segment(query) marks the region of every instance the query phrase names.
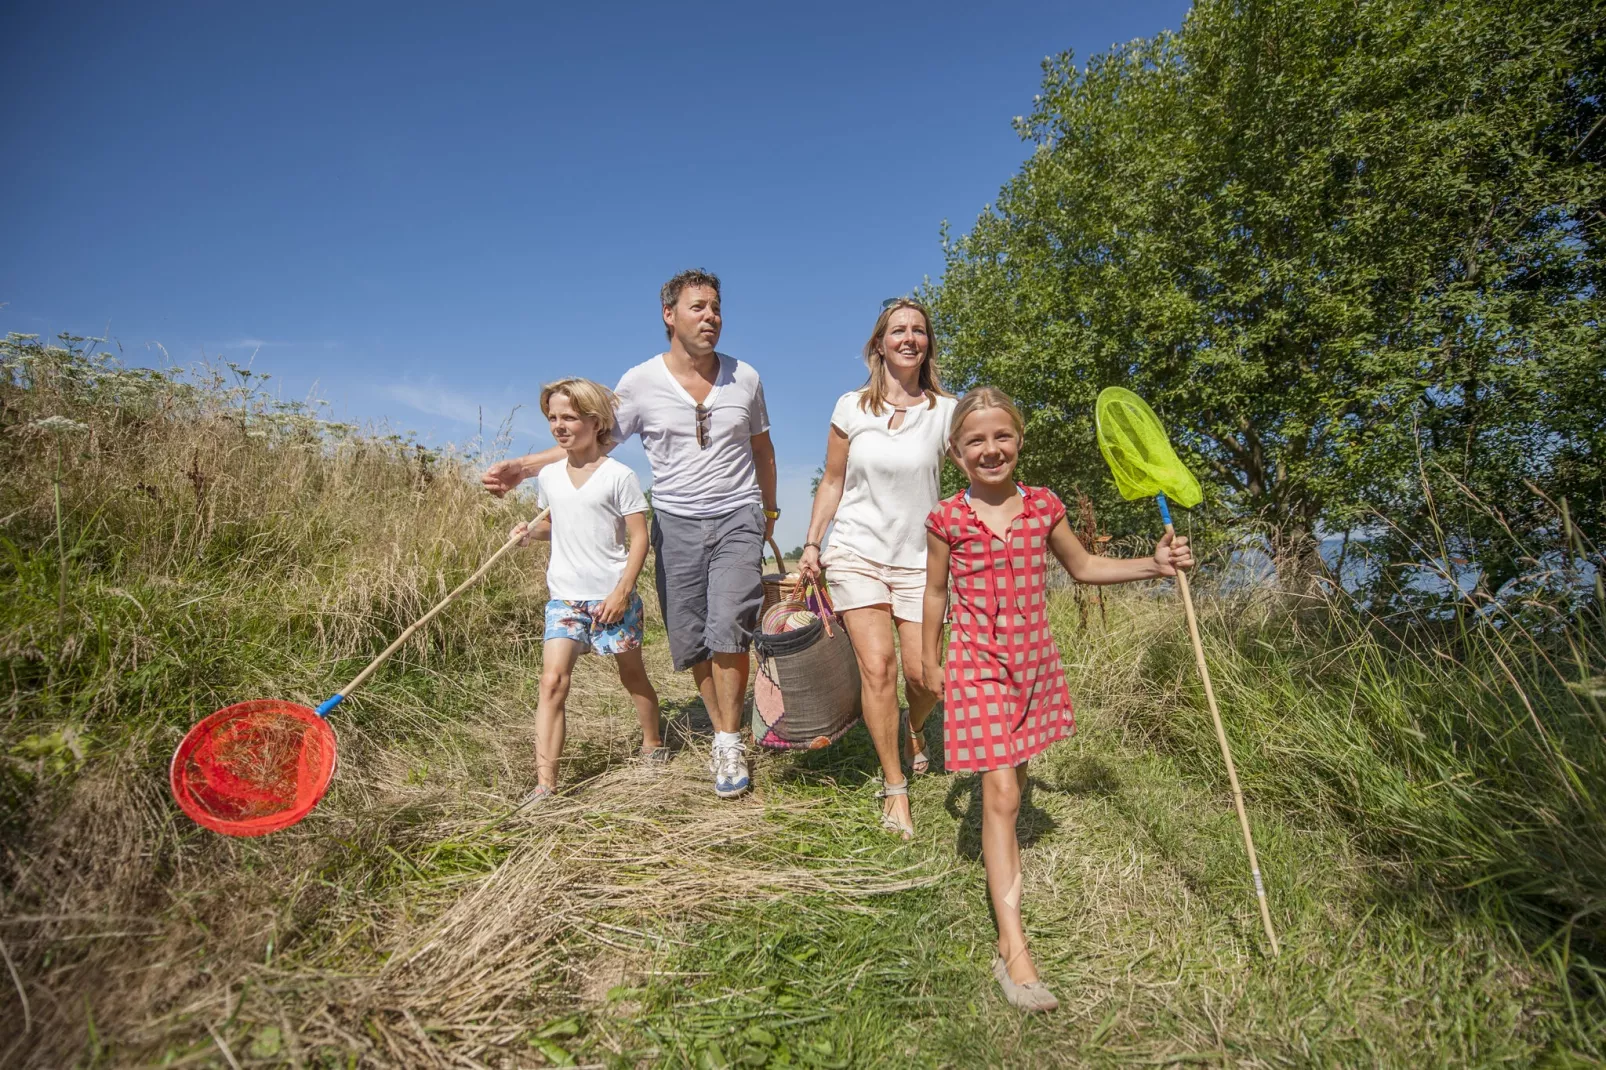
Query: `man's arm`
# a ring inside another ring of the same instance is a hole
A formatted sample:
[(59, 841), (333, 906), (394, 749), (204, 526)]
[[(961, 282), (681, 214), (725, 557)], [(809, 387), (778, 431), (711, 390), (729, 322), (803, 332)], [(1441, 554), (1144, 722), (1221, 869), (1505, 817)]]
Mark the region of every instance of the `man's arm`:
[[(566, 452), (561, 446), (555, 446), (543, 451), (497, 462), (489, 467), (481, 478), (482, 485), (495, 496), (501, 497), (514, 488), (525, 479), (535, 476), (543, 467), (566, 460)], [(616, 443), (612, 443), (602, 448), (604, 454), (611, 453)]]
[[(768, 513), (779, 513), (776, 502), (777, 490), (777, 469), (774, 448), (768, 430), (751, 436), (751, 446), (764, 510)], [(774, 516), (766, 516), (765, 539), (772, 538), (776, 520)]]
[(481, 477), (482, 485), (493, 495), (501, 497), (516, 487), (526, 478), (532, 477), (548, 465), (565, 459), (566, 453), (561, 447), (555, 446), (540, 452), (493, 463)]

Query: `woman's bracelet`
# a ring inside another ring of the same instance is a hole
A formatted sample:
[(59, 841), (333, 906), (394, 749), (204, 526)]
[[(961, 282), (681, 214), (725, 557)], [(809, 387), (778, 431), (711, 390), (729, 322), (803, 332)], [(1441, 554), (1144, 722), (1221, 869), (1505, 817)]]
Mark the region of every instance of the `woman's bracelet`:
[(810, 541), (803, 544), (803, 548), (805, 549), (812, 547), (818, 551), (821, 548), (819, 542)]

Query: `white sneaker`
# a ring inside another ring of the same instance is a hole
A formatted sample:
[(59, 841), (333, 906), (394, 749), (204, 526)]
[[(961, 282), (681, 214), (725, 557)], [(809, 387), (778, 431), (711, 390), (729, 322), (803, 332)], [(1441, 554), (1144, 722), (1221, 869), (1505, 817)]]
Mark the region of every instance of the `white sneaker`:
[(738, 742), (722, 748), (715, 746), (710, 764), (711, 769), (715, 774), (715, 793), (722, 798), (731, 798), (745, 793), (750, 788), (750, 778), (745, 756), (745, 745)]

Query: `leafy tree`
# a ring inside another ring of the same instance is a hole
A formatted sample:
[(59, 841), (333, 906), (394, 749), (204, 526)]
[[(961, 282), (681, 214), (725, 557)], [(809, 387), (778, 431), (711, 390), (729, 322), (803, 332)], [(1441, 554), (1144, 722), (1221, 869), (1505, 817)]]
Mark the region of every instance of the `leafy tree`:
[(1491, 550), (1493, 527), (1524, 522), (1516, 503), (1535, 500), (1523, 481), (1571, 497), (1584, 524), (1600, 526), (1606, 422), (1599, 321), (1606, 133), (1600, 130), (1606, 46), (1599, 3), (1369, 0), (1200, 1), (1180, 31), (1122, 45), (1078, 68), (1069, 53), (1045, 62), (1042, 94), (1017, 128), (1035, 151), (968, 235), (946, 242), (947, 272), (931, 294), (951, 381), (1000, 385), (1029, 412), (1026, 478), (1087, 491), (1115, 527), (1135, 525), (1133, 509), (1118, 502), (1093, 443), (1092, 400), (1103, 385), (1128, 385), (1151, 401), (1204, 481), (1213, 515), (1255, 522), (1309, 566), (1317, 533), (1386, 519), (1400, 548), (1432, 544), (1433, 503), (1462, 503), (1463, 552), (1477, 558), (1491, 587), (1513, 574), (1518, 563)]

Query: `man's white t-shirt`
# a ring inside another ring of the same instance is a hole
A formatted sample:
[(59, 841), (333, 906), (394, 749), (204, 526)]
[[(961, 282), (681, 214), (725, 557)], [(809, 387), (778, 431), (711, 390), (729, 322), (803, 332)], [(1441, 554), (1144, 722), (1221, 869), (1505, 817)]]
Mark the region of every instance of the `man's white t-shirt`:
[(624, 372), (615, 390), (617, 399), (615, 440), (619, 442), (639, 433), (653, 472), (652, 508), (679, 517), (699, 519), (725, 515), (745, 505), (762, 503), (750, 438), (770, 429), (762, 387), (756, 370), (740, 360), (718, 353), (718, 377), (702, 406), (706, 411), (706, 447), (699, 446), (697, 402), (673, 377), (662, 354)]
[(908, 408), (900, 427), (891, 430), (888, 425), (894, 414), (890, 405), (879, 415), (864, 411), (859, 404), (863, 389), (842, 394), (833, 411), (830, 424), (848, 437), (849, 447), (844, 488), (829, 538), (829, 547), (846, 549), (879, 564), (923, 569), (926, 563), (926, 518), (939, 501), (940, 472), (956, 398), (937, 395), (935, 408), (924, 400)]
[(616, 589), (628, 559), (625, 517), (649, 509), (637, 477), (627, 465), (606, 456), (582, 486), (575, 487), (566, 460), (543, 467), (537, 475), (540, 507), (551, 509), (551, 552), (547, 574), (548, 598), (570, 601), (603, 600)]

